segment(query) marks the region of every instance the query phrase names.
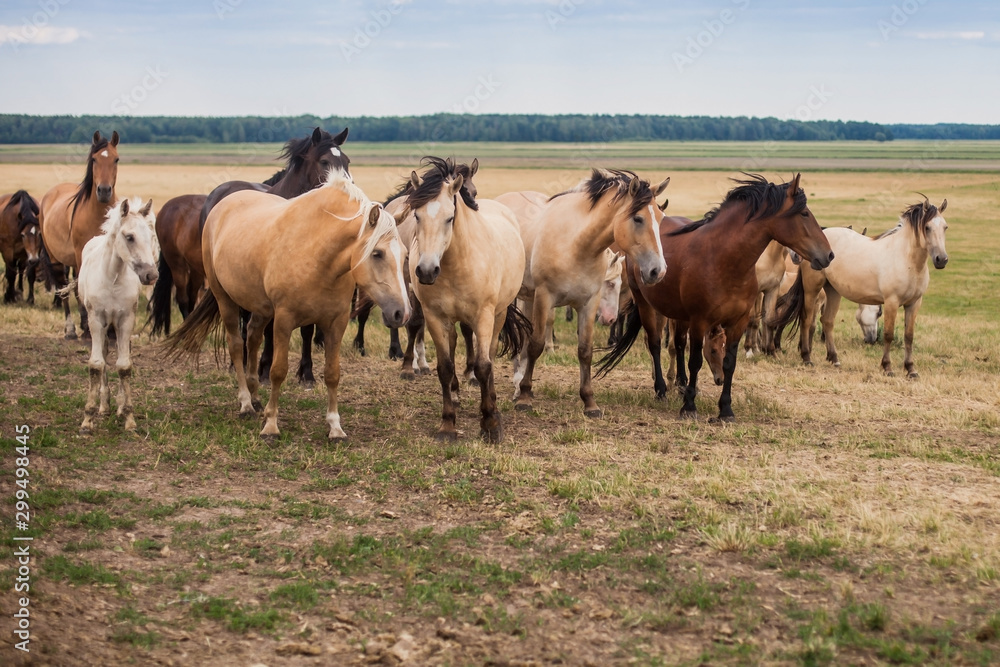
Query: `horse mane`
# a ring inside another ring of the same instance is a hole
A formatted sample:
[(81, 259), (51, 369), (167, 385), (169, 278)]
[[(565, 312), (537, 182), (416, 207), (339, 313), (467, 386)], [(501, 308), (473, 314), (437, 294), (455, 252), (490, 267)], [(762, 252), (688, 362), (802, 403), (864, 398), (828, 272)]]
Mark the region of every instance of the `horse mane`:
[(902, 222), (895, 226), (871, 238), (874, 240), (879, 240), (886, 237), (890, 236), (896, 233), (902, 229)]
[(637, 184), (637, 191), (633, 197), (628, 213), (628, 217), (634, 215), (647, 206), (653, 201), (653, 193), (649, 183), (637, 176), (634, 172), (627, 170), (605, 170), (593, 168), (590, 178), (586, 179), (572, 189), (554, 195), (547, 201), (552, 201), (558, 197), (572, 193), (586, 193), (590, 201), (591, 211), (604, 195), (613, 190), (612, 202), (620, 201), (629, 195), (630, 186), (634, 180)]
[[(429, 166), (421, 176), (420, 185), (409, 192), (407, 205), (412, 209), (420, 208), (437, 197), (443, 189), (445, 182), (454, 180), (458, 176), (463, 176), (463, 184), (459, 192), (465, 205), (471, 209), (478, 211), (479, 207), (468, 188), (468, 184), (471, 180), (472, 174), (471, 168), (465, 164), (456, 164), (452, 158), (444, 159), (426, 155), (421, 161), (421, 165)], [(402, 185), (396, 197), (405, 192), (405, 185)]]
[(938, 208), (925, 198), (924, 202), (919, 202), (907, 207), (901, 214), (901, 222), (908, 222), (917, 238), (923, 233), (923, 224), (932, 220), (938, 215)]
[(277, 172), (271, 177), (266, 180), (262, 182), (262, 184), (270, 187), (275, 185), (282, 180), (289, 170), (288, 167)]
[(74, 216), (80, 202), (85, 202), (90, 198), (94, 183), (94, 156), (97, 152), (106, 148), (109, 144), (108, 138), (102, 136), (97, 142), (92, 144), (89, 154), (86, 171), (84, 179), (70, 200), (73, 205), (73, 214)]
[[(704, 217), (668, 234), (671, 237), (691, 232), (712, 222), (724, 208), (741, 202), (747, 209), (745, 223), (758, 219), (772, 216), (781, 210), (787, 197), (788, 183), (774, 184), (761, 175), (743, 172), (747, 179), (731, 179), (738, 185), (727, 193), (726, 197), (720, 205), (707, 212)], [(793, 202), (788, 214), (793, 215), (803, 212), (807, 205), (807, 199), (803, 189), (799, 188), (795, 193)]]
[(26, 227), (32, 224), (38, 224), (37, 217), (39, 213), (39, 208), (37, 204), (27, 191), (23, 190), (19, 190), (13, 194), (5, 207), (4, 206), (3, 212), (19, 207), (18, 213), (21, 218), (18, 230), (20, 232)]
[(378, 242), (382, 237), (396, 229), (395, 219), (381, 208), (381, 204), (371, 202), (367, 195), (351, 178), (346, 172), (338, 168), (333, 168), (322, 187), (332, 187), (338, 189), (347, 195), (351, 200), (356, 201), (360, 204), (359, 211), (356, 215), (361, 217), (361, 222), (358, 232), (359, 239), (364, 235), (367, 223), (372, 207), (378, 206), (380, 210), (378, 222), (362, 251), (362, 262), (369, 256)]

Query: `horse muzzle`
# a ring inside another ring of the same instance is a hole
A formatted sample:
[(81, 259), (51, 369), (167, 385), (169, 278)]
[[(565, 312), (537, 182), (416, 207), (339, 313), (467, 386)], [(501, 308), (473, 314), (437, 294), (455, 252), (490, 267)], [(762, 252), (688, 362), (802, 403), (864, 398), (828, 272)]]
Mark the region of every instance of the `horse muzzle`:
[(939, 255), (933, 257), (933, 263), (936, 269), (943, 269), (947, 264), (949, 260), (948, 255)]
[(828, 267), (835, 257), (834, 253), (831, 250), (826, 258), (820, 257), (813, 257), (810, 261), (811, 268), (818, 271)]
[(382, 308), (382, 319), (385, 326), (392, 328), (399, 328), (406, 324), (410, 317), (410, 313), (408, 304), (397, 303), (395, 305)]
[(157, 280), (159, 276), (157, 269), (151, 265), (143, 265), (138, 267), (134, 267), (135, 272), (139, 278), (141, 283), (146, 286), (154, 284)]
[(661, 255), (654, 253), (650, 253), (642, 259), (646, 261), (637, 262), (640, 270), (640, 277), (643, 283), (647, 285), (652, 285), (662, 280), (666, 273), (666, 263)]
[(415, 273), (418, 280), (421, 284), (428, 285), (434, 284), (441, 271), (440, 263), (436, 262), (427, 262), (421, 261), (415, 268)]
[(99, 202), (105, 204), (111, 201), (112, 190), (111, 186), (97, 186), (97, 197)]
[(863, 332), (863, 338), (865, 343), (869, 345), (873, 345), (877, 343), (878, 338), (877, 329), (872, 330), (864, 329)]

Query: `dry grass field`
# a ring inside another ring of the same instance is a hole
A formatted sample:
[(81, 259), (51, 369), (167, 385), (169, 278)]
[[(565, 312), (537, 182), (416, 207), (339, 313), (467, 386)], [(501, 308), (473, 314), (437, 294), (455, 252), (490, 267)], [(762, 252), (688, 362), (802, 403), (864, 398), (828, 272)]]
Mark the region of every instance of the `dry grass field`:
[[(1000, 174), (898, 169), (878, 172), (815, 171), (802, 175), (811, 208), (821, 224), (887, 229), (919, 190), (938, 203), (947, 196), (949, 265), (933, 273), (916, 332), (917, 381), (881, 375), (879, 349), (865, 346), (846, 302), (836, 327), (843, 367), (802, 367), (796, 353), (738, 361), (734, 386), (735, 425), (709, 425), (719, 390), (702, 376), (698, 421), (679, 419), (680, 398), (654, 399), (646, 352), (637, 345), (619, 368), (595, 384), (604, 419), (586, 420), (578, 397), (574, 331), (559, 318), (558, 345), (538, 366), (534, 413), (513, 411), (510, 361), (499, 361), (497, 375), (507, 437), (497, 446), (477, 440), (477, 389), (463, 388), (457, 444), (434, 441), (440, 411), (439, 385), (433, 375), (402, 383), (382, 326), (368, 327), (368, 357), (344, 350), (341, 408), (348, 443), (326, 443), (325, 390), (289, 385), (280, 410), (281, 439), (271, 444), (258, 438), (259, 424), (237, 419), (234, 380), (206, 349), (198, 366), (169, 363), (145, 333), (134, 337), (137, 434), (128, 434), (110, 417), (90, 436), (79, 435), (87, 374), (85, 345), (62, 339), (61, 319), (44, 293), (36, 306), (0, 306), (0, 508), (0, 660), (3, 664), (340, 665), (996, 664), (1000, 657), (1000, 248), (994, 222)], [(127, 164), (123, 156), (117, 194), (152, 196), (157, 209), (171, 195), (206, 191), (225, 178), (263, 179), (275, 171), (265, 166)], [(640, 171), (654, 181), (670, 175), (670, 212), (695, 217), (722, 199), (734, 171)], [(485, 161), (476, 181), (482, 198), (519, 188), (556, 192), (577, 182), (582, 169), (493, 168)], [(31, 655), (13, 649), (15, 535), (31, 535)], [(80, 167), (0, 163), (0, 190), (25, 187), (38, 196), (58, 180), (80, 178)], [(15, 531), (15, 425), (30, 425), (30, 531)], [(373, 199), (387, 194), (409, 168), (357, 165), (351, 172)], [(762, 170), (773, 178), (787, 178), (788, 169)], [(633, 166), (622, 157), (607, 166)]]

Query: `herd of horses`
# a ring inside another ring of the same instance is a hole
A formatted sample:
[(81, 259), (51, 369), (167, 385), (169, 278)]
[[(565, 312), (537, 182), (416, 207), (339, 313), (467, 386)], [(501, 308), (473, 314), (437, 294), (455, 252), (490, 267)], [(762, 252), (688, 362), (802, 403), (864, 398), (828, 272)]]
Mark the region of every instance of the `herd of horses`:
[[(68, 299), (76, 291), (84, 336), (91, 337), (90, 384), (82, 430), (93, 429), (95, 416), (109, 412), (108, 352), (117, 343), (118, 413), (132, 430), (130, 346), (142, 285), (151, 285), (149, 324), (169, 355), (198, 355), (209, 335), (222, 328), (237, 381), (240, 416), (253, 417), (263, 408), (263, 436), (278, 436), (278, 401), (288, 373), (289, 340), (301, 328), (303, 351), (297, 378), (313, 383), (311, 342), (324, 344), (329, 439), (346, 438), (338, 410), (339, 352), (350, 318), (359, 318), (356, 345), (364, 352), (364, 324), (375, 305), (392, 333), (391, 357), (403, 357), (402, 378), (429, 371), (422, 339), (426, 330), (434, 344), (443, 405), (438, 438), (457, 438), (455, 399), (462, 383), (455, 366), (458, 330), (465, 340), (466, 364), (461, 379), (480, 386), (481, 437), (496, 442), (503, 436), (493, 363), (500, 353), (514, 358), (514, 408), (532, 411), (537, 361), (551, 343), (556, 308), (576, 310), (581, 399), (586, 417), (602, 417), (592, 384), (622, 360), (642, 330), (652, 360), (654, 392), (661, 398), (668, 392), (660, 360), (665, 331), (672, 355), (669, 374), (683, 393), (682, 417), (695, 417), (698, 376), (705, 358), (722, 388), (715, 421), (733, 421), (732, 386), (740, 343), (746, 338), (746, 353), (776, 354), (785, 328), (798, 329), (801, 359), (809, 365), (816, 318), (820, 311), (829, 362), (838, 365), (833, 326), (843, 296), (860, 304), (857, 316), (867, 342), (876, 343), (878, 315), (884, 314), (882, 369), (891, 376), (890, 354), (898, 308), (905, 310), (905, 371), (917, 378), (912, 356), (914, 325), (929, 278), (928, 258), (938, 270), (945, 267), (946, 200), (936, 207), (927, 198), (904, 209), (896, 225), (873, 238), (848, 228), (820, 228), (797, 175), (784, 184), (746, 173), (718, 206), (698, 220), (669, 216), (657, 201), (670, 179), (654, 185), (630, 171), (595, 169), (573, 189), (551, 195), (524, 190), (481, 199), (473, 182), (480, 166), (428, 156), (384, 203), (373, 202), (353, 181), (343, 147), (348, 129), (335, 136), (319, 129), (285, 144), (286, 167), (264, 183), (226, 182), (207, 195), (184, 195), (167, 201), (154, 217), (151, 202), (116, 197), (119, 135), (94, 134), (82, 182), (57, 184), (37, 202), (24, 190), (0, 199), (0, 243), (6, 267), (5, 302), (21, 298), (23, 276), (29, 279), (29, 303), (39, 268), (65, 310), (65, 337), (77, 337)], [(593, 374), (595, 319), (613, 327), (608, 350)], [(171, 332), (172, 295), (184, 320)], [(270, 381), (268, 405), (260, 405), (259, 387)], [(404, 326), (409, 337), (404, 353), (397, 332)]]

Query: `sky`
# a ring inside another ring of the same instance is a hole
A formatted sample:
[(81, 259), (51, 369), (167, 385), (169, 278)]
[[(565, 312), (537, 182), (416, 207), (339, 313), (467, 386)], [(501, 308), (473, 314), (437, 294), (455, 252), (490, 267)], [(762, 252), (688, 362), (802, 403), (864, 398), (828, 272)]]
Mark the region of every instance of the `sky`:
[(3, 0), (0, 15), (0, 113), (219, 116), (244, 115), (391, 116), (439, 113), (570, 113), (759, 116), (807, 120), (860, 120), (884, 123), (1000, 123), (1000, 2), (960, 0), (808, 1), (778, 0), (623, 1), (577, 0), (349, 0), (265, 2), (261, 0), (158, 0), (129, 2), (69, 0)]

